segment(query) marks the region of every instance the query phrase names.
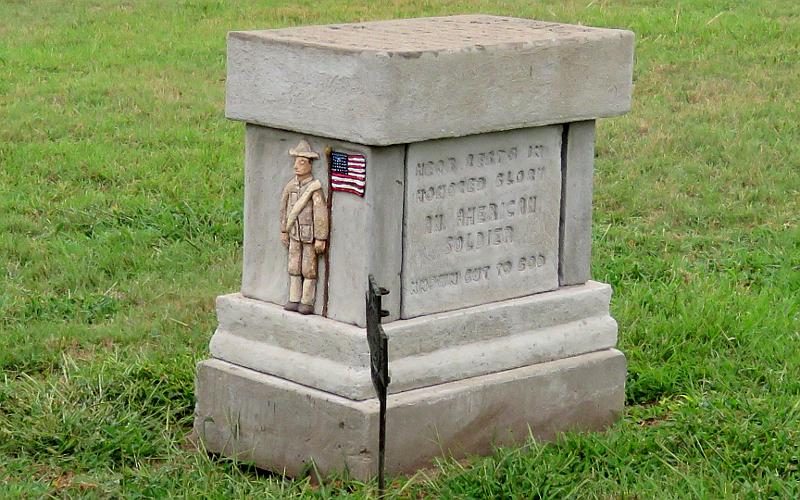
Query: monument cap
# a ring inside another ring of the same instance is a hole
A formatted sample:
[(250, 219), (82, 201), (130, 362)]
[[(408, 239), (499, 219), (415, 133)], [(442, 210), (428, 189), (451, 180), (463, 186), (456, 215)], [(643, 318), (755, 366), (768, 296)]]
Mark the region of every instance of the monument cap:
[(593, 119), (623, 114), (631, 107), (634, 34), (629, 31), (553, 23), (528, 19), (483, 15), (453, 16), (234, 32), (228, 34), (226, 97), (226, 117), (264, 126), (369, 145), (388, 145)]

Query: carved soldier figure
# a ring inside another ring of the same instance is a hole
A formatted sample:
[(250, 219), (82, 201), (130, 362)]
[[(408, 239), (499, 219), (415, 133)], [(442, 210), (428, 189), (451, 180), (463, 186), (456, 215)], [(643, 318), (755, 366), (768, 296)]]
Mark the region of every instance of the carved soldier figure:
[(317, 269), (317, 256), (325, 252), (329, 231), (329, 222), (325, 196), (321, 183), (312, 176), (312, 161), (320, 156), (310, 148), (308, 141), (301, 140), (296, 147), (289, 150), (289, 154), (294, 157), (294, 176), (283, 189), (280, 216), (281, 238), (284, 245), (288, 247), (288, 270), (290, 277), (289, 299), (285, 306), (286, 310), (307, 314), (313, 313), (316, 293)]

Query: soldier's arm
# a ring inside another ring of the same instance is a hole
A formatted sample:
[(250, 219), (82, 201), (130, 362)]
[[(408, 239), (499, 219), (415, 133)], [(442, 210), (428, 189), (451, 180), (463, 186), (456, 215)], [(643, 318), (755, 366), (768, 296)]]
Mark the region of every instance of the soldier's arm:
[(280, 208), (280, 230), (282, 233), (286, 233), (287, 211), (287, 205), (289, 194), (289, 184), (286, 185), (282, 193), (281, 203)]
[(312, 195), (313, 210), (314, 230), (314, 238), (318, 240), (327, 240), (329, 235), (329, 223), (326, 199), (322, 189), (317, 189)]

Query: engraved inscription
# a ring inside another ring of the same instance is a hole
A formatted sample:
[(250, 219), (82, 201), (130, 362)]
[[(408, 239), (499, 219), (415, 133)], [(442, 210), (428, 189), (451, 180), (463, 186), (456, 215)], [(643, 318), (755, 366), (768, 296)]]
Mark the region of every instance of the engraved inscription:
[(424, 161), (417, 163), (416, 170), (416, 176), (430, 176), (443, 173), (447, 171), (452, 171), (456, 170), (456, 159), (451, 157), (452, 158), (442, 159), (435, 161)]
[(453, 272), (435, 276), (425, 277), (411, 280), (411, 284), (410, 293), (415, 294), (426, 292), (438, 287), (444, 287), (456, 285), (460, 282), (460, 272)]
[(553, 126), (413, 144), (408, 149), (403, 273), (404, 318), (549, 290), (557, 287), (558, 225), (560, 206), (560, 126)]
[(453, 182), (424, 186), (418, 189), (416, 199), (419, 202), (428, 202), (447, 198), (466, 193), (470, 193), (482, 191), (486, 188), (487, 182), (486, 177), (483, 176), (479, 177), (471, 177), (459, 179)]
[[(435, 289), (455, 286), (461, 283), (466, 284), (499, 279), (509, 276), (514, 270), (514, 263), (510, 260), (505, 260), (492, 265), (469, 267), (458, 271), (411, 280), (410, 294), (421, 294)], [(521, 257), (517, 263), (517, 270), (522, 272), (533, 271), (544, 267), (547, 258), (542, 254)]]
[(467, 226), (511, 218), (524, 215), (533, 215), (536, 211), (537, 199), (536, 195), (530, 195), (503, 201), (499, 203), (491, 203), (458, 208), (455, 216), (456, 222), (456, 226)]
[(425, 228), (427, 233), (439, 232), (446, 229), (444, 221), (444, 214), (433, 214), (425, 217)]
[(447, 246), (445, 253), (468, 251), (478, 250), (487, 246), (500, 246), (513, 243), (513, 226), (503, 226), (480, 231), (468, 232), (464, 233), (460, 232), (447, 237)]
[(543, 145), (529, 145), (528, 150), (528, 156), (530, 157), (541, 158), (543, 157), (544, 147)]
[(526, 170), (519, 170), (515, 171), (499, 172), (496, 177), (496, 186), (500, 187), (504, 185), (511, 185), (516, 183), (529, 182), (533, 182), (536, 180), (537, 172), (540, 177), (544, 174), (544, 167), (537, 167), (535, 168), (530, 168)]
[(517, 147), (512, 147), (507, 150), (503, 149), (491, 150), (478, 153), (469, 153), (466, 157), (466, 165), (470, 167), (476, 166), (481, 167), (498, 164), (509, 161), (517, 160)]

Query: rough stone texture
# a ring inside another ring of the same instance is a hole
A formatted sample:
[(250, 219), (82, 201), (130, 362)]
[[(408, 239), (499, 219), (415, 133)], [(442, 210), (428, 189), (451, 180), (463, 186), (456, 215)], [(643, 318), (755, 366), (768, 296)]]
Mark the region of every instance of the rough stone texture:
[(595, 121), (584, 121), (566, 125), (567, 133), (565, 152), (562, 162), (562, 205), (561, 212), (559, 282), (561, 286), (582, 284), (590, 280), (592, 237), (592, 204)]
[[(593, 353), (392, 395), (388, 399), (386, 465), (388, 474), (407, 473), (428, 465), (443, 454), (457, 458), (491, 452), (492, 445), (508, 445), (525, 441), (531, 432), (538, 439), (552, 440), (559, 432), (570, 430), (599, 430), (614, 422), (622, 411), (626, 368), (625, 357), (619, 351), (610, 349)], [(303, 473), (312, 459), (322, 475), (347, 469), (355, 478), (366, 479), (375, 474), (376, 466), (378, 404), (375, 399), (357, 402), (217, 360), (207, 360), (198, 364), (195, 430), (209, 451), (254, 461), (258, 466), (295, 476)]]
[(369, 145), (387, 145), (591, 119), (621, 114), (629, 111), (632, 86), (633, 32), (577, 26), (514, 18), (479, 15), (465, 15), (229, 33), (228, 43), (228, 71), (226, 97), (226, 116), (232, 119)]
[[(288, 299), (287, 251), (280, 241), (279, 214), (282, 189), (293, 175), (292, 160), (287, 151), (301, 139), (306, 139), (321, 157), (313, 163), (313, 175), (322, 182), (326, 196), (330, 196), (325, 148), (330, 147), (337, 151), (364, 154), (368, 160), (365, 198), (343, 192), (333, 193), (330, 242), (328, 250), (331, 267), (329, 285), (328, 318), (365, 327), (364, 299), (368, 274), (373, 274), (380, 284), (396, 292), (384, 298), (385, 307), (392, 313), (386, 320), (391, 321), (399, 316), (402, 220), (397, 214), (402, 212), (404, 191), (403, 164), (405, 151), (402, 146), (377, 148), (252, 125), (248, 125), (246, 136), (243, 274), (241, 292), (245, 296), (281, 305)], [(315, 314), (321, 314), (323, 308), (324, 281), (328, 271), (320, 257)]]
[(207, 450), (231, 457), (255, 461), (260, 467), (294, 476), (302, 473), (312, 457), (321, 471), (339, 471), (347, 468), (358, 477), (368, 477), (373, 470), (372, 458), (374, 421), (378, 410), (377, 400), (357, 402), (211, 358), (197, 364), (196, 385), (197, 389), (194, 430), (203, 441)]
[(409, 144), (406, 159), (406, 180), (401, 318), (406, 318), (511, 298), (558, 288), (558, 235), (561, 188), (561, 126), (549, 126)]
[[(394, 393), (605, 349), (615, 346), (617, 338), (617, 324), (609, 315), (610, 286), (590, 281), (585, 285), (406, 320), (400, 320), (384, 325), (389, 341), (391, 384), (388, 389)], [(234, 294), (217, 298), (217, 312), (220, 324), (210, 343), (212, 357), (355, 400), (374, 398), (369, 372), (369, 352), (364, 329), (316, 316), (303, 316), (288, 312), (277, 306)]]

